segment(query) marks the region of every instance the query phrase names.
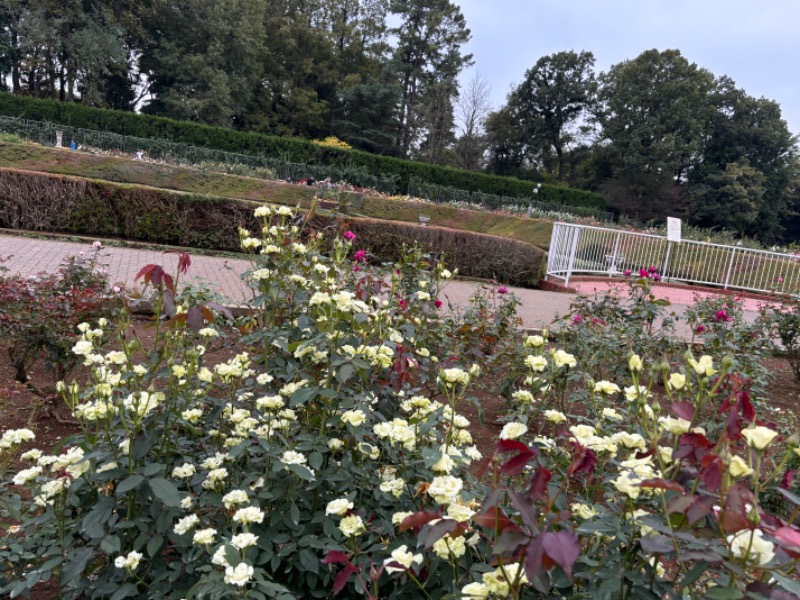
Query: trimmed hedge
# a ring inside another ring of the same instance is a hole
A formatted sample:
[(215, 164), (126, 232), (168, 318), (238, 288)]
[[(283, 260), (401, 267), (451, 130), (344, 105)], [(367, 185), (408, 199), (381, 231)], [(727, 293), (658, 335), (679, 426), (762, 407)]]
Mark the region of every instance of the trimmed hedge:
[[(117, 237), (135, 241), (239, 252), (239, 227), (259, 231), (262, 223), (252, 215), (259, 203), (99, 181), (0, 168), (0, 228), (75, 234), (103, 237)], [(544, 251), (530, 244), (509, 239), (470, 232), (398, 222), (347, 217), (347, 226), (359, 236), (359, 247), (370, 251), (378, 261), (393, 261), (399, 258), (403, 243), (418, 242), (432, 251), (442, 253), (450, 268), (457, 268), (463, 276), (497, 279), (512, 285), (535, 286), (541, 277), (544, 261)], [(317, 215), (311, 225), (323, 230), (334, 225), (334, 218)]]
[[(319, 145), (301, 139), (271, 136), (128, 112), (88, 107), (79, 104), (37, 99), (0, 92), (0, 114), (61, 124), (79, 128), (107, 131), (124, 135), (164, 140), (244, 154), (260, 154), (300, 163), (339, 165), (355, 168), (366, 168), (371, 173), (400, 176), (400, 189), (405, 190), (413, 177), (432, 184), (503, 196), (532, 197), (533, 183), (519, 179), (444, 167), (352, 150), (348, 151)], [(604, 209), (606, 205), (605, 199), (597, 193), (551, 185), (541, 185), (537, 200), (546, 202)]]

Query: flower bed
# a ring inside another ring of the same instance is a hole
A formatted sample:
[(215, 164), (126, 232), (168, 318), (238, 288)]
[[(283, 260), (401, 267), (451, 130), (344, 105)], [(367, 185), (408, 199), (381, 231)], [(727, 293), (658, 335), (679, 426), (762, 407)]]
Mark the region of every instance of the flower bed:
[[(0, 516), (18, 523), (0, 542), (0, 592), (10, 596), (23, 595), (42, 581), (57, 577), (62, 597), (255, 598), (367, 597), (574, 598), (790, 597), (796, 593), (800, 530), (792, 523), (800, 509), (789, 475), (798, 445), (781, 427), (757, 419), (763, 408), (751, 395), (747, 361), (729, 358), (723, 344), (742, 344), (721, 330), (736, 321), (733, 308), (709, 306), (697, 312), (721, 348), (703, 356), (682, 355), (667, 337), (661, 307), (649, 292), (649, 275), (635, 282), (639, 292), (632, 304), (580, 305), (558, 347), (541, 336), (518, 337), (514, 324), (515, 299), (500, 289), (476, 299), (465, 315), (440, 315), (439, 290), (451, 273), (414, 247), (385, 269), (357, 260), (360, 238), (350, 233), (322, 235), (308, 229), (287, 209), (260, 208), (260, 232), (240, 231), (240, 244), (252, 254), (254, 268), (244, 275), (253, 292), (253, 314), (236, 321), (220, 307), (196, 297), (176, 297), (177, 280), (191, 265), (184, 256), (174, 277), (155, 264), (141, 270), (160, 318), (149, 345), (130, 334), (124, 315), (118, 323), (119, 349), (109, 351), (101, 344), (110, 334), (96, 322), (84, 327), (73, 348), (92, 375), (85, 385), (63, 383), (60, 390), (82, 430), (53, 455), (36, 452), (32, 433), (20, 428), (2, 434), (0, 453), (20, 452), (29, 465), (0, 487)], [(509, 409), (490, 457), (480, 457), (464, 413), (481, 370), (505, 370)], [(206, 350), (226, 335), (250, 348), (214, 365), (206, 364)], [(768, 494), (782, 496), (783, 510), (769, 509)]]

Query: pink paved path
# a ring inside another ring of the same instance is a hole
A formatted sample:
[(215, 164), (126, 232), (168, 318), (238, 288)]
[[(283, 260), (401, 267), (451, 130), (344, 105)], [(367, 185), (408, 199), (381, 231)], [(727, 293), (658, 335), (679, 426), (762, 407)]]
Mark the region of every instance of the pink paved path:
[[(674, 305), (692, 305), (697, 297), (705, 299), (717, 295), (712, 292), (665, 286), (654, 286), (654, 295), (660, 299), (667, 299)], [(610, 280), (606, 281), (572, 281), (570, 287), (576, 289), (579, 293), (588, 295), (613, 290), (624, 292), (626, 288), (626, 282), (619, 280)], [(777, 303), (751, 298), (742, 298), (745, 311), (759, 311), (762, 305), (773, 305)]]
[[(12, 272), (27, 275), (56, 271), (67, 255), (92, 252), (91, 244), (31, 238), (9, 235), (0, 235), (0, 259), (10, 257), (2, 264)], [(204, 283), (229, 299), (233, 304), (242, 304), (247, 297), (247, 288), (241, 283), (240, 274), (249, 268), (250, 263), (246, 260), (193, 255), (191, 268), (185, 280)], [(150, 263), (162, 264), (170, 273), (175, 271), (178, 256), (160, 251), (113, 247), (105, 247), (101, 253), (102, 262), (107, 265), (111, 281), (133, 286), (136, 275), (143, 266)], [(574, 294), (515, 288), (509, 288), (522, 302), (518, 312), (526, 329), (538, 329), (549, 326), (556, 316), (567, 314)], [(443, 296), (454, 305), (463, 308), (468, 306), (470, 296), (484, 284), (467, 281), (453, 281), (446, 286)], [(671, 300), (677, 313), (683, 313), (682, 305), (691, 304), (694, 292), (675, 288), (657, 287), (657, 295)], [(621, 282), (578, 282), (579, 292), (587, 294), (606, 290)], [(755, 303), (747, 307), (747, 320), (754, 320), (757, 301), (751, 301)], [(679, 323), (679, 333), (689, 338), (690, 333)]]

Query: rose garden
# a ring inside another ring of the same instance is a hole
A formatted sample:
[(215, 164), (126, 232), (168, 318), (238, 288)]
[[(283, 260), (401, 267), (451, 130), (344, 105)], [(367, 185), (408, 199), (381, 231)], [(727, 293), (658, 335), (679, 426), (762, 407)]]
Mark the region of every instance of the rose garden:
[[(316, 232), (290, 209), (257, 208), (264, 230), (239, 233), (254, 266), (244, 275), (253, 299), (235, 315), (197, 289), (179, 285), (191, 268), (189, 256), (165, 255), (164, 265), (149, 265), (138, 275), (144, 292), (114, 291), (92, 263), (72, 260), (59, 275), (38, 284), (1, 272), (0, 330), (19, 380), (36, 387), (26, 374), (38, 359), (54, 366), (61, 382), (41, 394), (70, 407), (73, 435), (44, 450), (28, 426), (7, 430), (0, 439), (0, 595), (25, 598), (48, 583), (60, 598), (487, 598), (799, 598), (800, 496), (792, 476), (800, 463), (800, 444), (793, 415), (780, 414), (764, 400), (764, 389), (774, 377), (764, 359), (779, 351), (796, 367), (800, 312), (791, 300), (746, 324), (735, 298), (699, 300), (687, 313), (695, 338), (677, 337), (668, 304), (651, 295), (656, 269), (629, 276), (630, 294), (576, 299), (572, 312), (549, 333), (522, 335), (515, 319), (516, 299), (504, 289), (488, 286), (462, 311), (448, 311), (439, 298), (452, 273), (416, 246), (397, 264), (373, 264), (345, 225)], [(481, 399), (502, 396), (497, 438), (479, 446), (476, 439), (486, 425)], [(148, 305), (154, 317), (135, 316), (133, 307)]]

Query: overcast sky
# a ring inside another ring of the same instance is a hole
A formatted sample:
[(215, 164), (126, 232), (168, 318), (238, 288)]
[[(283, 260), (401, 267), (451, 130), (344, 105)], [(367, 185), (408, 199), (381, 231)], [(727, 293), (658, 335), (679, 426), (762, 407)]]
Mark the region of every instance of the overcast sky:
[(521, 83), (525, 73), (540, 57), (563, 50), (590, 51), (594, 53), (598, 73), (623, 60), (634, 58), (647, 49), (678, 49), (689, 60), (719, 76), (728, 75), (751, 96), (767, 98), (778, 102), (791, 131), (800, 135), (800, 0), (452, 0), (461, 7), (473, 37), (465, 49), (474, 55), (475, 65), (463, 75), (462, 84), (471, 78), (476, 70), (491, 83), (494, 108), (502, 106), (511, 85)]

